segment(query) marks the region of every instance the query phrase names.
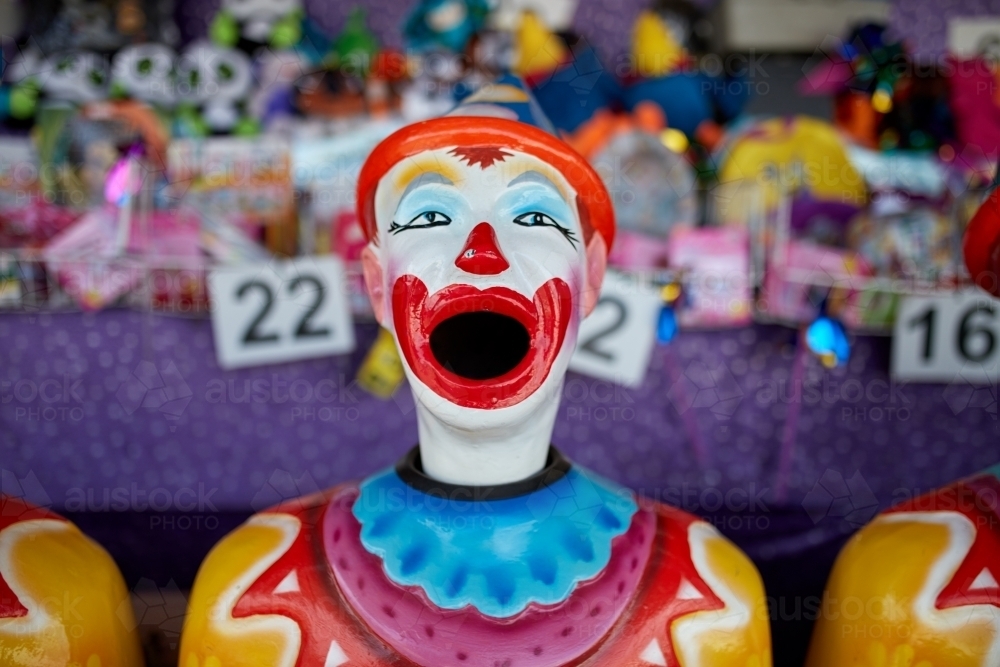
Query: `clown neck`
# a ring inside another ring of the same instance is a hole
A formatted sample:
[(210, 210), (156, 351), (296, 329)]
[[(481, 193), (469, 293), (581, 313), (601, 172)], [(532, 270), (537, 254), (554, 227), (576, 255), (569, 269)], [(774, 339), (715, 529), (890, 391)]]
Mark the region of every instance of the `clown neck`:
[[(521, 481), (541, 471), (546, 464), (562, 386), (560, 381), (558, 390), (550, 392), (531, 412), (520, 419), (502, 422), (493, 427), (471, 429), (466, 426), (450, 423), (420, 398), (416, 398), (420, 455), (423, 471), (430, 478), (446, 483), (473, 486), (494, 486)], [(483, 421), (486, 426), (493, 414), (486, 414)]]

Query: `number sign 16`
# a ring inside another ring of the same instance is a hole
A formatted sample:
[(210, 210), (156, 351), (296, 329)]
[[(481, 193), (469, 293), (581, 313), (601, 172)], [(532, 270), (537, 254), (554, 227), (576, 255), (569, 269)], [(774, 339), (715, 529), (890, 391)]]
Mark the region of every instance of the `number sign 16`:
[(939, 295), (909, 297), (903, 301), (896, 319), (892, 353), (892, 373), (895, 378), (917, 381), (940, 382), (966, 381), (972, 383), (992, 383), (997, 381), (1000, 364), (1000, 302), (981, 291), (965, 291)]
[(328, 256), (299, 258), (293, 261), (243, 265), (218, 269), (209, 275), (209, 285), (213, 306), (212, 317), (216, 351), (220, 366), (227, 369), (352, 352), (355, 346), (353, 325), (349, 309), (343, 267), (339, 259)]

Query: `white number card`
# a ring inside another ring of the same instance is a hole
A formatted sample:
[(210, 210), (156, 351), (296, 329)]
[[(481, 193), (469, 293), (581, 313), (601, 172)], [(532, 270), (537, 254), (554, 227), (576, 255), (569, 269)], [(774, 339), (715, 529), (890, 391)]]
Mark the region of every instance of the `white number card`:
[(660, 310), (663, 304), (659, 289), (610, 270), (604, 280), (599, 302), (591, 315), (581, 323), (576, 350), (569, 366), (571, 370), (631, 387), (642, 385), (656, 338), (656, 328)]
[(892, 345), (892, 374), (896, 378), (914, 381), (941, 382), (963, 381), (988, 384), (998, 381), (1000, 366), (1000, 301), (979, 290), (909, 297), (902, 302), (896, 320)]
[(341, 260), (333, 256), (308, 256), (285, 262), (276, 261), (265, 264), (247, 264), (214, 270), (209, 276), (209, 289), (213, 305), (212, 320), (217, 358), (220, 366), (225, 369), (267, 364), (352, 352), (355, 347), (354, 331), (346, 291), (347, 285)]

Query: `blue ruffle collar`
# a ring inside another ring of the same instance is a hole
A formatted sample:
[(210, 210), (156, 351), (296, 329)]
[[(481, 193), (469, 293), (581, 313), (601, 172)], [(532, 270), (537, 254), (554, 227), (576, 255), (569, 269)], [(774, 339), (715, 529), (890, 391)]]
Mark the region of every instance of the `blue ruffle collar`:
[(548, 605), (564, 601), (579, 583), (597, 576), (609, 562), (612, 540), (627, 530), (638, 507), (631, 492), (584, 469), (569, 467), (556, 480), (528, 493), (498, 500), (470, 499), (470, 493), (456, 493), (453, 486), (443, 493), (429, 493), (404, 482), (395, 468), (386, 469), (364, 480), (352, 511), (361, 525), (361, 541), (365, 549), (379, 557), (389, 578), (397, 584), (419, 586), (434, 604), (444, 609), (458, 609), (470, 604), (485, 615), (498, 618), (512, 617), (532, 603)]

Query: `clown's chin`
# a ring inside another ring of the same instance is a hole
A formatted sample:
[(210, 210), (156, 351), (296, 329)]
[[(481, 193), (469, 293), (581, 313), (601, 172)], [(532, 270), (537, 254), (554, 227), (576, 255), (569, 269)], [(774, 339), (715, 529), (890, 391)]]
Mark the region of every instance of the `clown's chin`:
[(429, 341), (433, 357), (441, 367), (462, 378), (470, 380), (489, 380), (501, 377), (513, 371), (527, 356), (530, 349), (531, 337), (525, 326), (515, 318), (489, 311), (477, 311), (459, 314), (444, 320), (432, 330)]
[(437, 395), (463, 408), (496, 409), (516, 405), (538, 390), (547, 377), (562, 347), (572, 312), (572, 299), (569, 285), (555, 277), (538, 288), (531, 299), (506, 287), (494, 287), (483, 290), (469, 285), (451, 285), (431, 295), (420, 278), (405, 274), (394, 282), (392, 294), (393, 319), (399, 344), (410, 372)]

